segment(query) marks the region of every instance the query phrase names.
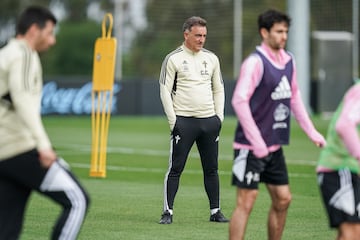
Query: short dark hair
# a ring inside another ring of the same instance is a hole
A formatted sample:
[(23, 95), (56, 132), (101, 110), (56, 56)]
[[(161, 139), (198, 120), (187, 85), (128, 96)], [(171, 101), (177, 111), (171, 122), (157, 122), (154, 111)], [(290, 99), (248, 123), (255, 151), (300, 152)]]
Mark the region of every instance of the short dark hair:
[(289, 28), (291, 21), (290, 17), (286, 14), (276, 10), (272, 9), (271, 9), (264, 12), (258, 16), (258, 28), (259, 32), (262, 28), (265, 28), (268, 32), (272, 28), (275, 23), (285, 22), (288, 26)]
[(19, 17), (17, 21), (16, 28), (16, 35), (20, 34), (22, 35), (24, 34), (28, 31), (32, 24), (35, 24), (41, 29), (45, 27), (47, 21), (49, 20), (56, 24), (57, 20), (55, 16), (46, 8), (39, 6), (30, 6), (23, 11)]
[(207, 21), (204, 19), (198, 16), (192, 16), (185, 21), (183, 25), (183, 32), (185, 32), (187, 30), (191, 31), (191, 28), (194, 26), (201, 26), (206, 27)]

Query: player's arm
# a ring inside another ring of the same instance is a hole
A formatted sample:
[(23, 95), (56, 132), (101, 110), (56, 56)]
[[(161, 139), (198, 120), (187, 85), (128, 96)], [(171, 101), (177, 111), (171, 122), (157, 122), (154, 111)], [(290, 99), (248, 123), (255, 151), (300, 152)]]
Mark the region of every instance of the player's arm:
[(35, 84), (29, 79), (30, 75), (26, 71), (31, 60), (23, 55), (11, 64), (9, 71), (9, 86), (10, 94), (15, 111), (18, 116), (27, 127), (31, 133), (37, 144), (37, 150), (39, 151), (43, 166), (48, 167), (56, 159), (56, 155), (52, 148), (50, 141), (42, 123), (40, 111), (41, 91), (41, 86), (36, 92), (31, 84)]
[(354, 157), (360, 162), (360, 140), (358, 132), (358, 126), (360, 123), (360, 85), (356, 85), (355, 87), (351, 88), (344, 98), (343, 107), (336, 124), (336, 131), (340, 137), (343, 141), (350, 154)]
[(249, 103), (252, 95), (260, 81), (262, 77), (263, 71), (263, 67), (261, 59), (256, 55), (252, 55), (247, 58), (241, 66), (240, 75), (238, 80), (233, 94), (232, 103), (233, 108), (240, 123), (246, 137), (250, 143), (255, 156), (261, 158), (267, 156), (269, 153), (266, 145), (261, 135), (260, 131), (255, 122), (252, 115)]
[(216, 57), (215, 67), (214, 72), (212, 78), (212, 88), (213, 92), (214, 104), (216, 114), (222, 122), (224, 118), (224, 111), (225, 99), (224, 86), (221, 72), (220, 67), (219, 59)]
[(41, 119), (40, 110), (41, 93), (41, 89), (39, 89), (39, 92), (33, 92), (34, 88), (29, 85), (34, 83), (30, 81), (28, 72), (26, 72), (30, 60), (24, 56), (22, 56), (12, 63), (9, 72), (9, 84), (10, 94), (12, 101), (14, 105), (15, 111), (19, 117), (28, 128), (31, 132), (33, 136), (37, 143), (38, 150), (43, 149), (51, 149), (51, 144), (45, 130)]
[(160, 96), (164, 111), (167, 117), (169, 123), (170, 129), (171, 130), (173, 130), (176, 120), (176, 115), (173, 107), (172, 96), (173, 87), (176, 75), (176, 70), (174, 65), (167, 56), (163, 62), (162, 64), (159, 81), (160, 87)]
[(295, 118), (299, 124), (300, 126), (307, 135), (314, 143), (317, 147), (322, 147), (326, 145), (326, 142), (324, 138), (315, 128), (307, 112), (302, 100), (296, 77), (296, 72), (295, 63), (293, 69), (294, 69), (293, 73), (291, 89), (292, 91), (291, 104), (291, 108)]

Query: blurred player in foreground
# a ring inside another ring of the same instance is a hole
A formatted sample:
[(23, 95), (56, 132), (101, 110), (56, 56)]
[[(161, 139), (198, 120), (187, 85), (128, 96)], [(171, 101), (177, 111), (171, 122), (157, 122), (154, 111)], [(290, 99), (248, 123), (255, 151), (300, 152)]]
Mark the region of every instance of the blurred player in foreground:
[(330, 123), (327, 136), (327, 145), (321, 152), (317, 166), (318, 182), (321, 192), (324, 205), (327, 211), (330, 227), (338, 230), (337, 240), (354, 240), (360, 238), (360, 140), (359, 136), (360, 130), (360, 84), (357, 83), (347, 91), (342, 101), (338, 107)]
[(258, 29), (263, 42), (256, 48), (255, 52), (246, 59), (242, 65), (240, 75), (233, 95), (232, 104), (239, 121), (235, 134), (234, 144), (233, 185), (237, 185), (237, 200), (230, 224), (230, 239), (238, 240), (244, 239), (247, 222), (258, 194), (259, 182), (265, 183), (272, 201), (268, 216), (268, 240), (281, 239), (286, 220), (287, 212), (291, 199), (287, 169), (283, 152), (282, 145), (289, 145), (291, 112), (293, 113), (300, 126), (312, 141), (318, 146), (326, 145), (323, 137), (314, 127), (307, 113), (302, 101), (296, 78), (296, 69), (293, 57), (288, 52), (284, 50), (287, 40), (290, 18), (285, 14), (275, 10), (268, 10), (258, 16)]
[(21, 232), (27, 202), (32, 191), (34, 190), (51, 199), (61, 206), (61, 213), (53, 229), (51, 239), (62, 239), (67, 240), (76, 239), (88, 208), (89, 198), (83, 188), (67, 168), (64, 161), (59, 160), (52, 147), (41, 120), (40, 107), (42, 84), (42, 68), (38, 54), (55, 44), (54, 29), (57, 21), (51, 12), (44, 8), (33, 6), (26, 9), (19, 17), (16, 28), (16, 37), (10, 40), (8, 44), (0, 50), (0, 181), (0, 239), (18, 239)]

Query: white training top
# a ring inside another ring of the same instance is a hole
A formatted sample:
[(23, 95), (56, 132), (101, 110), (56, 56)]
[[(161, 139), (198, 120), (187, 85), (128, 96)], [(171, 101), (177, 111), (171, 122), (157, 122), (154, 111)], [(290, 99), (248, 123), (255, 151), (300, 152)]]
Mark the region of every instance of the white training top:
[(44, 149), (51, 148), (51, 144), (43, 126), (40, 113), (40, 106), (42, 86), (43, 81), (42, 76), (42, 69), (38, 53), (30, 48), (25, 40), (17, 39), (11, 39), (7, 45), (0, 50), (0, 144), (0, 161), (5, 159), (35, 148), (40, 149)]
[(184, 45), (178, 48), (167, 55), (163, 62), (159, 79), (160, 87), (160, 95), (164, 110), (170, 125), (171, 130), (175, 124), (176, 116), (180, 116), (200, 118), (210, 117), (216, 115), (223, 121), (224, 115), (224, 103), (225, 99), (224, 88), (220, 67), (219, 59), (215, 54), (205, 49), (203, 49), (198, 52), (193, 52)]

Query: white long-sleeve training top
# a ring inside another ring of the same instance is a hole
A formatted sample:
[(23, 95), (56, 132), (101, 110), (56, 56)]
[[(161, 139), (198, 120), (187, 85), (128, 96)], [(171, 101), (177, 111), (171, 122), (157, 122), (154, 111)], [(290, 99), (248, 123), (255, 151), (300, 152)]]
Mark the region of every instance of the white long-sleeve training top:
[(193, 52), (184, 45), (178, 48), (167, 55), (163, 62), (159, 79), (160, 87), (160, 95), (164, 110), (169, 122), (171, 130), (176, 122), (176, 115), (188, 117), (204, 118), (216, 115), (223, 121), (224, 115), (224, 104), (225, 100), (224, 87), (220, 67), (219, 59), (215, 54), (205, 49), (203, 49), (198, 52)]
[(35, 148), (40, 149), (44, 149), (51, 148), (51, 144), (43, 126), (40, 113), (40, 106), (42, 86), (43, 82), (42, 75), (42, 69), (38, 53), (30, 48), (25, 40), (17, 39), (11, 39), (7, 45), (0, 50), (0, 144), (0, 161)]

